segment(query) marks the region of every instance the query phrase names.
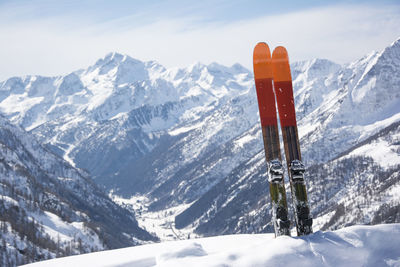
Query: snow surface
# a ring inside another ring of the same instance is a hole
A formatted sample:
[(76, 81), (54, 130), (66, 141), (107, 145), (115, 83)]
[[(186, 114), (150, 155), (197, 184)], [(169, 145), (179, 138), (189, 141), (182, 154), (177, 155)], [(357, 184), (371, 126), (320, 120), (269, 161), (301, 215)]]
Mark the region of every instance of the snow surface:
[(354, 226), (331, 232), (323, 232), (319, 231), (311, 235), (303, 237), (289, 237), (283, 236), (275, 239), (273, 234), (241, 235), (233, 235), (178, 241), (174, 241), (147, 245), (62, 258), (35, 263), (26, 266), (102, 266), (106, 267), (117, 266), (133, 266), (137, 267), (162, 266), (306, 266), (400, 266), (400, 224), (386, 224), (388, 225), (364, 226)]
[(104, 248), (103, 244), (97, 235), (90, 229), (84, 226), (84, 222), (73, 222), (69, 223), (63, 220), (55, 214), (44, 210), (43, 214), (30, 213), (32, 219), (33, 218), (42, 225), (45, 232), (50, 236), (52, 240), (59, 240), (61, 243), (66, 241), (71, 242), (79, 238), (86, 243), (90, 244), (99, 248)]
[(356, 149), (349, 154), (349, 158), (350, 156), (359, 155), (367, 155), (371, 157), (379, 164), (383, 167), (388, 167), (395, 166), (400, 164), (400, 156), (399, 152), (393, 150), (390, 145), (386, 142), (384, 141), (380, 141), (382, 142), (378, 142), (362, 146), (362, 147)]

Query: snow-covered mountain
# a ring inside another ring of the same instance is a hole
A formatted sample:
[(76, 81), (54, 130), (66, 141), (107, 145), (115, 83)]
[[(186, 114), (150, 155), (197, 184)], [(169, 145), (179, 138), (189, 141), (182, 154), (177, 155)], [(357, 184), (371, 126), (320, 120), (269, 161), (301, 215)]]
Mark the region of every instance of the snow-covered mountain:
[[(198, 129), (197, 134), (202, 134), (202, 140), (195, 142), (185, 142), (180, 154), (185, 158), (185, 162), (191, 162), (202, 152), (210, 148), (210, 142), (203, 142), (205, 138), (219, 146), (237, 134), (229, 123), (232, 122), (243, 132), (256, 122), (256, 108), (254, 100), (245, 97), (252, 85), (252, 78), (249, 72), (239, 65), (228, 68), (214, 63), (208, 66), (196, 64), (184, 69), (173, 69), (167, 70), (153, 62), (142, 63), (127, 56), (111, 53), (86, 70), (81, 70), (66, 76), (49, 78), (39, 77), (11, 78), (0, 85), (1, 98), (0, 108), (13, 122), (21, 125), (32, 132), (52, 150), (79, 167), (87, 170), (103, 183), (117, 184), (117, 188), (126, 188), (124, 179), (135, 183), (139, 177), (141, 183), (147, 181), (139, 175), (140, 170), (131, 177), (119, 173), (130, 172), (129, 168), (156, 150), (156, 146), (165, 145), (165, 141), (159, 141), (163, 136), (172, 137)], [(237, 103), (233, 111), (229, 102), (242, 95), (243, 107)], [(237, 113), (242, 113), (242, 120), (238, 118)], [(136, 186), (133, 190), (138, 191), (142, 187)], [(128, 189), (126, 193), (132, 194), (132, 190)], [(164, 172), (169, 171), (163, 166)], [(18, 91), (13, 88), (23, 88)], [(217, 110), (220, 115), (213, 113)], [(166, 175), (160, 174), (161, 179)]]
[[(400, 221), (400, 181), (399, 177), (400, 165), (400, 120), (341, 154), (336, 158), (326, 163), (311, 165), (307, 170), (307, 180), (310, 204), (314, 220), (314, 229), (338, 229), (344, 226), (355, 224), (362, 224), (391, 223)], [(220, 182), (178, 215), (174, 218), (176, 228), (195, 227), (197, 233), (204, 235), (239, 233), (255, 233), (272, 231), (269, 193), (266, 186), (267, 180), (263, 152), (259, 152), (254, 158), (236, 168)]]
[[(227, 67), (216, 64), (205, 65), (198, 63), (186, 68), (167, 69), (155, 62), (143, 62), (115, 53), (111, 53), (88, 68), (74, 72), (66, 76), (52, 77), (29, 76), (12, 78), (0, 83), (0, 111), (13, 122), (21, 125), (33, 134), (48, 148), (74, 165), (91, 173), (97, 183), (103, 185), (115, 195), (132, 197), (132, 206), (143, 214), (141, 222), (149, 229), (147, 214), (160, 217), (160, 212), (168, 210), (168, 222), (163, 223), (165, 228), (176, 226), (190, 232), (195, 229), (198, 234), (245, 233), (269, 231), (270, 211), (254, 83), (251, 72), (239, 65)], [(291, 64), (303, 157), (308, 166), (308, 183), (313, 214), (322, 218), (316, 225), (328, 229), (354, 223), (374, 223), (390, 221), (387, 217), (368, 215), (371, 210), (350, 203), (354, 195), (368, 190), (368, 182), (378, 183), (382, 191), (371, 190), (371, 194), (380, 194), (382, 204), (389, 203), (387, 209), (392, 210), (399, 206), (395, 200), (398, 181), (399, 137), (397, 123), (400, 119), (400, 38), (382, 51), (373, 53), (357, 61), (344, 66), (320, 59)], [(358, 215), (344, 217), (339, 210), (344, 208), (359, 209)], [(389, 214), (383, 205), (376, 205), (372, 211), (378, 214)], [(384, 159), (390, 154), (390, 162)]]
[[(400, 209), (399, 195), (400, 141), (400, 115), (398, 111), (400, 82), (398, 82), (400, 70), (400, 41), (398, 40), (379, 54), (374, 52), (370, 62), (364, 59), (343, 67), (324, 60), (316, 60), (292, 64), (296, 99), (298, 104), (300, 141), (303, 149), (303, 157), (308, 164), (307, 181), (312, 213), (315, 219), (315, 229), (335, 229), (348, 225), (360, 223), (365, 224), (400, 221), (398, 214)], [(262, 148), (251, 158), (234, 168), (222, 181), (193, 203), (175, 218), (176, 227), (181, 228), (195, 227), (197, 233), (204, 235), (239, 233), (243, 232), (254, 233), (273, 230), (267, 223), (271, 218), (268, 191), (261, 186), (267, 183), (266, 172)], [(366, 87), (363, 92), (359, 87), (371, 80), (376, 80), (376, 86)], [(373, 108), (363, 107), (363, 103), (355, 103), (352, 99), (365, 97), (365, 102)], [(242, 139), (251, 139), (255, 134), (251, 130), (238, 137)], [(344, 80), (343, 75), (352, 71), (349, 80)], [(357, 109), (363, 110), (361, 114)]]
[(0, 232), (1, 239), (0, 260), (0, 266), (9, 266), (62, 256), (135, 245), (156, 239), (140, 227), (131, 213), (117, 205), (101, 190), (93, 182), (87, 175), (80, 172), (62, 159), (42, 147), (32, 135), (27, 133), (22, 129), (9, 123), (4, 117), (0, 116)]
[(331, 232), (318, 232), (306, 237), (295, 238), (284, 236), (275, 239), (273, 234), (243, 235), (231, 235), (154, 244), (83, 255), (52, 260), (29, 265), (33, 267), (58, 266), (96, 266), (100, 267), (125, 266), (145, 267), (156, 266), (236, 266), (244, 267), (249, 266), (317, 266), (400, 266), (400, 224), (390, 224), (388, 225), (364, 226), (354, 226)]
[(295, 78), (295, 87), (299, 88), (296, 93), (296, 99), (300, 106), (305, 106), (310, 112), (300, 120), (299, 130), (304, 148), (305, 159), (309, 162), (322, 162), (336, 157), (340, 153), (400, 119), (400, 77), (399, 73), (400, 67), (400, 38), (381, 52), (374, 52), (323, 77), (323, 83), (316, 78), (310, 78), (307, 86), (299, 87), (303, 82), (304, 76), (309, 75), (309, 70), (304, 71)]

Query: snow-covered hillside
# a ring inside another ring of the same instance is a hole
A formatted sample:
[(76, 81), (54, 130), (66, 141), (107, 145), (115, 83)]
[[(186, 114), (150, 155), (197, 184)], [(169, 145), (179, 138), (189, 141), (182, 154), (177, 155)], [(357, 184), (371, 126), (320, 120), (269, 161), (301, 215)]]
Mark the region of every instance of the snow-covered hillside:
[[(391, 223), (400, 221), (400, 164), (400, 121), (389, 126), (355, 146), (345, 151), (336, 158), (328, 162), (309, 166), (307, 170), (307, 177), (308, 193), (314, 219), (314, 229), (337, 229), (352, 224)], [(269, 223), (271, 219), (269, 193), (266, 186), (267, 182), (264, 155), (262, 151), (254, 157), (236, 168), (220, 182), (201, 197), (190, 205), (175, 218), (175, 227), (183, 229), (196, 227), (196, 233), (208, 235), (236, 233), (241, 232), (254, 233), (270, 231), (272, 227)]]
[(388, 225), (364, 226), (354, 226), (331, 232), (317, 232), (309, 236), (297, 238), (283, 236), (275, 239), (272, 234), (242, 235), (223, 236), (162, 243), (135, 247), (63, 258), (27, 265), (32, 267), (59, 266), (71, 267), (76, 266), (132, 266), (139, 267), (162, 266), (254, 266), (350, 266), (354, 267), (363, 266), (400, 266), (400, 224), (390, 224)]
[(38, 141), (30, 134), (7, 121), (4, 117), (0, 116), (0, 262), (0, 266), (10, 266), (57, 257), (101, 250), (135, 245), (156, 239), (140, 227), (131, 213), (116, 204), (85, 174), (80, 172), (62, 159), (42, 147)]
[[(322, 162), (332, 159), (340, 153), (362, 141), (386, 127), (400, 120), (400, 38), (381, 52), (374, 52), (356, 61), (328, 74), (324, 74), (322, 82), (316, 78), (309, 79), (307, 88), (298, 88), (296, 102), (306, 107), (311, 111), (299, 121), (299, 131), (304, 149), (304, 155), (307, 162)], [(302, 84), (303, 75), (307, 75), (308, 71), (300, 73), (295, 80), (295, 88), (298, 81)], [(320, 98), (315, 100), (315, 94)]]

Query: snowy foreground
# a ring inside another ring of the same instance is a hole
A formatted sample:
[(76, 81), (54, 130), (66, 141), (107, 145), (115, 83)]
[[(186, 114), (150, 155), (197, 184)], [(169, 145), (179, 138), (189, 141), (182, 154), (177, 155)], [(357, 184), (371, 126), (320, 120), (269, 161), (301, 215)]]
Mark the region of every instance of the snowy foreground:
[(400, 266), (400, 224), (387, 224), (389, 225), (366, 226), (354, 226), (331, 232), (323, 232), (319, 231), (307, 237), (280, 237), (275, 239), (273, 234), (241, 235), (220, 236), (216, 237), (159, 243), (68, 257), (45, 261), (29, 265), (30, 266), (114, 266), (123, 267), (132, 266), (136, 267), (159, 266), (297, 266)]

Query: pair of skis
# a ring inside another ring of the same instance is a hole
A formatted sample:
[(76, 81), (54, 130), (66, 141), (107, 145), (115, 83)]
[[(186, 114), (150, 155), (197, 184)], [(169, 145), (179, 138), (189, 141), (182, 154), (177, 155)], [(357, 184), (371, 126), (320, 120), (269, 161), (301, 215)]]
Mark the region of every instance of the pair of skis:
[(287, 51), (284, 47), (280, 46), (275, 48), (271, 59), (271, 54), (267, 43), (258, 43), (254, 50), (253, 59), (254, 73), (265, 152), (268, 170), (268, 178), (273, 211), (273, 221), (275, 232), (275, 236), (286, 235), (290, 235), (290, 221), (288, 215), (288, 208), (286, 196), (279, 137), (278, 129), (276, 103), (277, 103), (289, 177), (293, 203), (295, 221), (298, 236), (305, 235), (312, 233), (312, 220), (308, 204), (304, 174), (305, 169), (301, 159), (293, 94), (292, 82)]

